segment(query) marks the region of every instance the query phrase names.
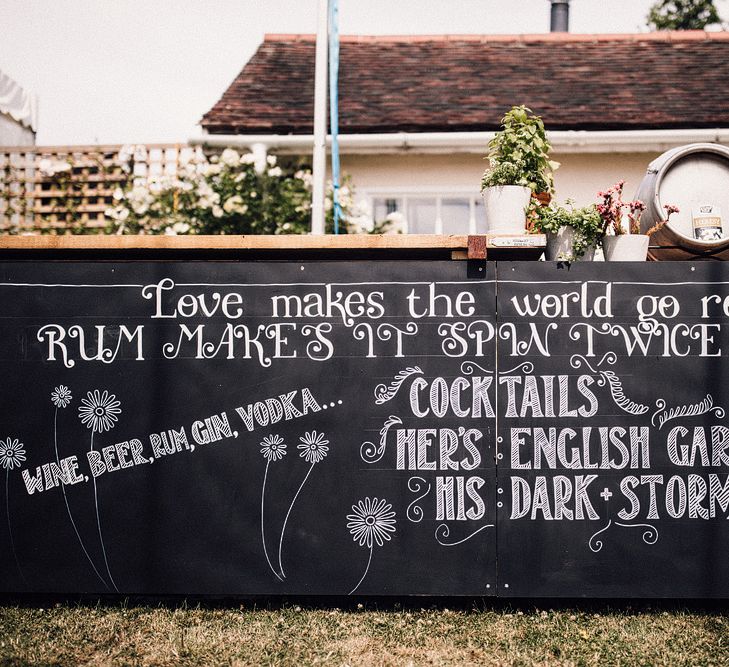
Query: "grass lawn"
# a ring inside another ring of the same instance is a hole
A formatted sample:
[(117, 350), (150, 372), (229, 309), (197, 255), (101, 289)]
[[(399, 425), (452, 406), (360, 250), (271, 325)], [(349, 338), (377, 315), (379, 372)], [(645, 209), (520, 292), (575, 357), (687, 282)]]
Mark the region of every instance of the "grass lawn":
[(159, 606), (102, 603), (77, 605), (72, 603), (0, 606), (0, 665), (40, 664), (257, 665), (261, 664), (404, 665), (440, 664), (691, 665), (729, 665), (729, 613), (720, 607), (708, 609), (602, 607), (546, 609), (493, 606), (479, 602), (448, 609), (442, 603), (426, 609), (411, 601), (404, 606), (392, 603), (349, 607), (284, 605), (260, 603), (190, 606), (186, 604)]

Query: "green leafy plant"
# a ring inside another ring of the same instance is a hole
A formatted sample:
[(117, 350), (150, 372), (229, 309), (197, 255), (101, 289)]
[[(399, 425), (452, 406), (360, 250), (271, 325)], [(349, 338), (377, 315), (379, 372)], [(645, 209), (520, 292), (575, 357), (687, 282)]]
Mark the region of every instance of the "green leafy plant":
[(558, 259), (572, 261), (581, 258), (590, 247), (596, 247), (600, 245), (603, 237), (603, 221), (595, 204), (580, 208), (575, 208), (573, 201), (567, 200), (564, 207), (555, 205), (535, 207), (534, 226), (535, 231), (557, 233), (560, 229), (570, 227), (574, 231), (571, 256)]
[(707, 25), (720, 24), (721, 20), (712, 0), (659, 0), (651, 6), (647, 19), (648, 26), (656, 30), (703, 30)]
[(488, 159), (491, 167), (484, 173), (481, 183), (482, 189), (493, 186), (514, 185), (529, 187), (534, 193), (553, 193), (553, 172), (559, 165), (548, 158), (551, 146), (547, 138), (543, 120), (524, 105), (512, 107), (504, 116), (501, 123), (502, 127), (489, 143)]

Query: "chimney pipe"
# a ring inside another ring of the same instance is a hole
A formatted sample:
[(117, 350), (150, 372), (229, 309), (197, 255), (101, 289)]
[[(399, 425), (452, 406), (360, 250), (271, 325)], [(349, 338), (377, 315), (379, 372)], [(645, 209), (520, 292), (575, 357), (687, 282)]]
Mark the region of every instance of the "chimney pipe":
[(569, 0), (550, 0), (551, 4), (550, 29), (551, 32), (569, 32)]

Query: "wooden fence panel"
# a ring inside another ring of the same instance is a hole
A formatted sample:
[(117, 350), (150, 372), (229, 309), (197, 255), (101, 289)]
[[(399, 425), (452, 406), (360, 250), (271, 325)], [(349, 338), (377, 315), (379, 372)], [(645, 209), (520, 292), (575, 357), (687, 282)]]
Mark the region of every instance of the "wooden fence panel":
[(180, 162), (180, 156), (186, 147), (177, 144), (120, 145), (0, 147), (0, 232), (13, 234), (34, 233), (103, 233), (107, 227), (106, 209), (113, 205), (115, 189), (126, 187), (133, 178), (145, 178), (150, 175), (176, 175)]

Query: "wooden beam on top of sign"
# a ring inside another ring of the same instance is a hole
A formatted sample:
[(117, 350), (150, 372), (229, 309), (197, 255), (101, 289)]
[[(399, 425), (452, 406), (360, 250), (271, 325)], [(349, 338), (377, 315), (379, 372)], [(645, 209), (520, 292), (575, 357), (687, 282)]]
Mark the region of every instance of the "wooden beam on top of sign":
[(467, 236), (462, 235), (360, 235), (182, 235), (178, 236), (160, 235), (44, 235), (0, 236), (0, 250), (190, 250), (205, 249), (273, 251), (293, 250), (386, 250), (428, 249), (465, 250), (468, 246)]
[(537, 260), (546, 248), (546, 236), (542, 234), (528, 234), (518, 235), (498, 234), (496, 235), (469, 235), (467, 243), (467, 258), (480, 260), (491, 259), (510, 259), (515, 260), (528, 259)]

